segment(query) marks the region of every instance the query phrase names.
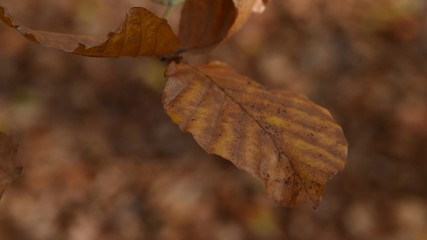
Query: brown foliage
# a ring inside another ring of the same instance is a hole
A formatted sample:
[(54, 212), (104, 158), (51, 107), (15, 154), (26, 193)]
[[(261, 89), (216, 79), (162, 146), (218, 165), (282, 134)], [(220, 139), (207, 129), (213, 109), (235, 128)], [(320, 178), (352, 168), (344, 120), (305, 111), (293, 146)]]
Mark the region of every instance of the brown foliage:
[[(427, 92), (427, 0), (331, 1), (287, 0), (270, 2), (264, 15), (253, 14), (248, 25), (216, 51), (193, 59), (189, 54), (183, 57), (193, 65), (214, 59), (224, 61), (239, 72), (269, 87), (305, 94), (314, 102), (328, 109), (344, 130), (350, 147), (346, 168), (325, 184), (323, 199), (317, 212), (305, 207), (285, 208), (274, 203), (265, 192), (262, 182), (214, 154), (206, 154), (189, 133), (182, 133), (164, 112), (159, 98), (165, 81), (160, 77), (164, 70), (164, 64), (153, 58), (98, 59), (75, 57), (57, 51), (47, 50), (30, 42), (0, 22), (0, 131), (12, 132), (19, 136), (19, 159), (25, 167), (24, 175), (10, 184), (0, 201), (0, 240), (110, 239), (131, 240), (139, 239), (232, 240), (282, 240), (427, 239)], [(161, 14), (165, 7), (145, 1), (91, 1), (75, 1), (2, 0), (16, 20), (33, 28), (82, 33), (106, 33), (118, 26), (130, 3), (141, 3)], [(179, 14), (176, 9), (169, 22), (177, 27)]]
[(316, 209), (322, 197), (324, 184), (331, 177), (344, 168), (347, 151), (347, 144), (341, 128), (332, 118), (328, 111), (314, 104), (304, 97), (285, 91), (270, 91), (256, 82), (235, 72), (231, 67), (219, 62), (212, 62), (208, 64), (194, 67), (190, 65), (172, 63), (169, 67), (167, 72), (168, 82), (164, 91), (163, 102), (165, 110), (175, 123), (179, 125), (182, 130), (192, 133), (197, 142), (209, 153), (215, 153), (231, 161), (238, 167), (261, 179), (265, 184), (268, 192), (277, 203), (286, 206), (291, 206), (301, 203), (309, 203)]
[[(303, 203), (307, 203), (316, 208), (321, 200), (326, 180), (344, 168), (347, 151), (347, 144), (341, 128), (336, 123), (328, 111), (314, 104), (304, 97), (285, 91), (270, 91), (254, 81), (237, 73), (230, 67), (221, 63), (214, 62), (196, 67), (185, 64), (170, 64), (167, 73), (168, 83), (164, 92), (164, 108), (169, 115), (182, 129), (191, 132), (197, 141), (207, 152), (217, 154), (231, 161), (238, 167), (261, 179), (265, 184), (268, 192), (277, 203), (287, 206)], [(268, 1), (264, 0), (187, 0), (182, 11), (179, 38), (175, 35), (167, 21), (158, 17), (145, 8), (130, 8), (119, 31), (108, 35), (106, 40), (95, 37), (38, 31), (16, 24), (4, 7), (0, 6), (0, 17), (3, 22), (21, 32), (27, 38), (44, 46), (80, 55), (96, 57), (145, 56), (172, 56), (171, 60), (184, 51), (205, 52), (216, 47), (236, 32), (247, 20), (253, 12), (262, 12)]]
[(16, 29), (28, 39), (44, 46), (84, 56), (99, 57), (144, 56), (160, 56), (169, 55), (179, 48), (179, 52), (193, 51), (200, 52), (205, 52), (213, 49), (230, 37), (245, 23), (252, 12), (263, 12), (267, 1), (255, 0), (187, 0), (183, 8), (179, 31), (179, 39), (173, 32), (167, 21), (158, 17), (148, 10), (141, 7), (134, 7), (129, 10), (118, 32), (110, 32), (106, 39), (101, 37), (50, 32), (34, 30), (18, 24), (13, 19), (8, 13), (5, 7), (0, 5), (0, 19), (9, 26)]
[(164, 55), (172, 53), (179, 46), (179, 41), (168, 24), (166, 20), (159, 18), (147, 9), (140, 7), (131, 8), (126, 15), (121, 27), (118, 32), (109, 33), (107, 39), (91, 36), (57, 33), (33, 30), (21, 25), (16, 24), (3, 6), (0, 6), (0, 19), (9, 26), (14, 28), (21, 32), (26, 38), (44, 46), (79, 55), (95, 57), (109, 57), (132, 56), (147, 56)]

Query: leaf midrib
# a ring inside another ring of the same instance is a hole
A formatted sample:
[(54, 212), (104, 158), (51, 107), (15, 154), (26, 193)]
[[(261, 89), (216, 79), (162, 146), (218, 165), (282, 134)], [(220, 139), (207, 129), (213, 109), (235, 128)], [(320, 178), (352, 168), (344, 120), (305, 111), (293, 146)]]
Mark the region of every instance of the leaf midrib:
[[(212, 77), (195, 67), (189, 64), (186, 64), (204, 76), (217, 87), (236, 104), (238, 105), (240, 109), (246, 113), (250, 118), (254, 120), (257, 125), (262, 129), (271, 140), (277, 152), (277, 156), (278, 160), (282, 159), (281, 155), (284, 154), (280, 150), (276, 141), (255, 117), (251, 114), (233, 97), (227, 92), (225, 88), (221, 87)], [(305, 184), (305, 182), (294, 166), (292, 162), (292, 158), (285, 155), (286, 158), (289, 159), (289, 163), (296, 177), (298, 177), (301, 182), (304, 189), (306, 193), (313, 205), (317, 204), (316, 203), (309, 193), (309, 192)], [(291, 193), (291, 205), (294, 198), (298, 195), (294, 195), (294, 191), (295, 183), (293, 183)]]

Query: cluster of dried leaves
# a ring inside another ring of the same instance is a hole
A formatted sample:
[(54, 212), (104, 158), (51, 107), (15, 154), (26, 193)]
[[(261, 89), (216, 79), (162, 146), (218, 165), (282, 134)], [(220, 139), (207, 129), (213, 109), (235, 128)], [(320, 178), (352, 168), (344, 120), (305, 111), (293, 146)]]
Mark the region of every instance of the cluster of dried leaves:
[(156, 56), (167, 59), (176, 59), (168, 67), (166, 74), (168, 81), (163, 94), (164, 109), (175, 123), (183, 130), (191, 133), (202, 148), (208, 152), (219, 155), (231, 161), (238, 167), (261, 179), (264, 183), (268, 192), (277, 203), (286, 206), (293, 206), (297, 204), (309, 204), (316, 209), (321, 199), (325, 182), (331, 177), (344, 168), (347, 151), (347, 143), (341, 128), (334, 120), (328, 111), (302, 96), (282, 90), (270, 90), (251, 79), (241, 75), (224, 63), (216, 62), (194, 66), (178, 61), (182, 53), (189, 52), (205, 53), (211, 50), (229, 38), (245, 23), (252, 12), (259, 12), (263, 10), (267, 1), (255, 0), (186, 0), (183, 6), (178, 37), (166, 21), (144, 8), (136, 7), (129, 10), (119, 30), (108, 34), (106, 39), (88, 36), (37, 31), (18, 24), (13, 20), (4, 7), (0, 6), (0, 17), (3, 22), (22, 33), (26, 38), (47, 47), (53, 48), (79, 55), (95, 57), (144, 56)]

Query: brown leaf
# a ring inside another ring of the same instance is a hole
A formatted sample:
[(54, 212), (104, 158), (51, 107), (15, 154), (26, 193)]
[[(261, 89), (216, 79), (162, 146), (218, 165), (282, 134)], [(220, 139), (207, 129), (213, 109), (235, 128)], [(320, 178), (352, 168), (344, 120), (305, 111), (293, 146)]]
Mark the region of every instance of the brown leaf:
[(18, 177), (21, 173), (22, 168), (18, 166), (15, 160), (16, 155), (17, 151), (17, 145), (10, 136), (0, 132), (0, 200), (5, 190), (12, 181)]
[(180, 51), (188, 51), (192, 50), (201, 51), (205, 51), (209, 50), (217, 45), (225, 39), (237, 16), (237, 10), (234, 5), (232, 0), (187, 0), (184, 5), (182, 11), (179, 30), (179, 37), (181, 41)]
[(261, 179), (265, 184), (267, 191), (277, 203), (286, 206), (291, 206), (302, 203), (308, 203), (317, 208), (322, 197), (324, 185), (329, 178), (344, 168), (347, 151), (347, 143), (341, 128), (333, 119), (328, 111), (310, 101), (306, 98), (286, 91), (270, 91), (251, 79), (238, 74), (230, 67), (220, 62), (213, 62), (208, 64), (194, 67), (190, 65), (172, 63), (168, 68), (167, 73), (168, 81), (164, 91), (163, 102), (165, 110), (172, 120), (179, 125), (182, 130), (190, 132), (201, 147), (209, 153), (213, 153), (231, 161), (238, 167)]
[(220, 44), (234, 34), (247, 20), (253, 10), (260, 10), (254, 8), (255, 0), (186, 0), (186, 1), (182, 10), (179, 35), (181, 42), (180, 52), (190, 51), (203, 52), (209, 51)]
[(167, 21), (158, 17), (145, 8), (137, 7), (132, 8), (128, 11), (119, 31), (108, 34), (107, 39), (91, 36), (57, 33), (33, 30), (17, 24), (7, 12), (4, 6), (0, 6), (0, 19), (9, 26), (15, 28), (27, 38), (46, 47), (53, 48), (80, 55), (95, 57), (143, 56), (166, 55), (175, 51), (179, 45), (179, 40), (172, 30)]

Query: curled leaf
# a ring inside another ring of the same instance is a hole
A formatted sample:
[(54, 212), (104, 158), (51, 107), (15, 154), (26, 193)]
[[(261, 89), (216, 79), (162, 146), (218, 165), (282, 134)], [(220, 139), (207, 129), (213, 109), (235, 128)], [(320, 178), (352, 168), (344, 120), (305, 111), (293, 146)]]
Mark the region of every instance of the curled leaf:
[(158, 17), (148, 10), (141, 7), (136, 7), (132, 8), (128, 11), (119, 31), (109, 33), (106, 39), (101, 37), (58, 33), (33, 30), (22, 25), (18, 25), (8, 13), (4, 7), (0, 5), (0, 19), (9, 26), (15, 28), (27, 38), (46, 47), (52, 48), (80, 55), (96, 57), (142, 56), (165, 55), (172, 53), (179, 47), (179, 40), (172, 30), (167, 21)]
[(17, 145), (10, 136), (0, 132), (0, 200), (5, 190), (11, 182), (19, 176), (21, 172), (21, 167), (18, 166), (15, 160), (16, 155), (17, 151)]
[(189, 50), (203, 51), (210, 50), (224, 40), (227, 36), (229, 31), (236, 19), (237, 15), (237, 10), (232, 0), (187, 0), (184, 5), (182, 11), (179, 30), (179, 37), (181, 41), (180, 51), (191, 51)]
[(190, 51), (203, 52), (209, 51), (217, 46), (234, 34), (248, 19), (253, 10), (260, 11), (260, 6), (255, 6), (256, 0), (186, 0), (186, 1), (182, 10), (179, 36), (181, 41), (180, 52)]
[(167, 71), (168, 81), (163, 94), (163, 103), (165, 110), (172, 120), (179, 125), (182, 130), (190, 132), (201, 147), (209, 153), (213, 153), (231, 161), (238, 167), (261, 179), (265, 184), (268, 194), (278, 203), (285, 206), (307, 203), (316, 208), (322, 197), (324, 185), (329, 178), (344, 168), (347, 151), (347, 143), (341, 128), (333, 119), (328, 111), (303, 97), (286, 91), (270, 91), (256, 82), (235, 72), (231, 67), (219, 62), (213, 62), (205, 65), (197, 66), (171, 63)]

